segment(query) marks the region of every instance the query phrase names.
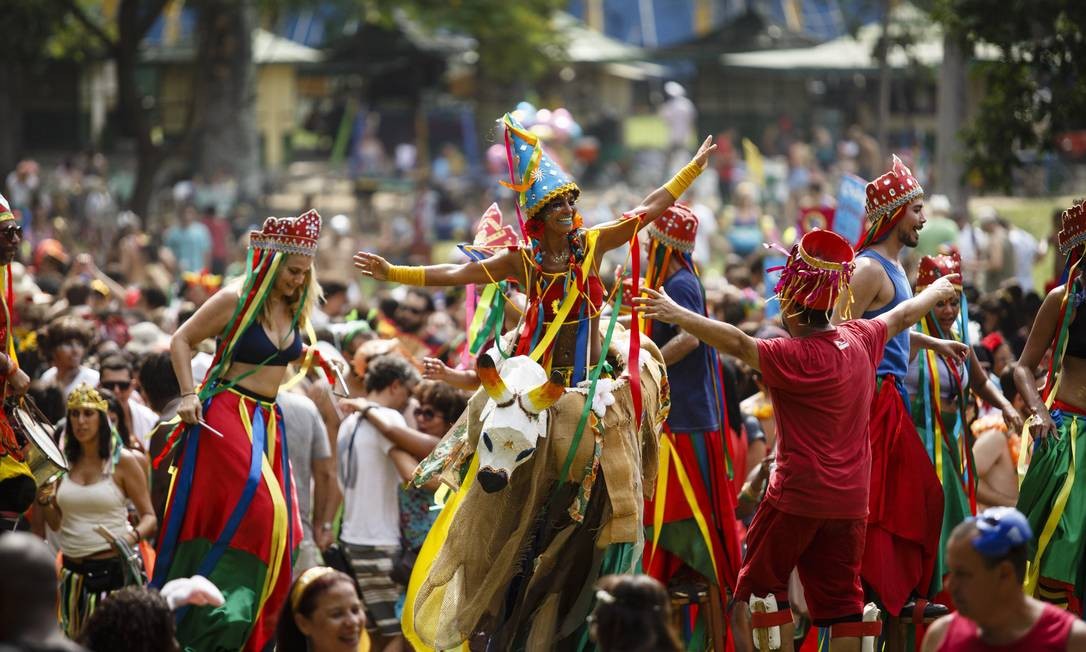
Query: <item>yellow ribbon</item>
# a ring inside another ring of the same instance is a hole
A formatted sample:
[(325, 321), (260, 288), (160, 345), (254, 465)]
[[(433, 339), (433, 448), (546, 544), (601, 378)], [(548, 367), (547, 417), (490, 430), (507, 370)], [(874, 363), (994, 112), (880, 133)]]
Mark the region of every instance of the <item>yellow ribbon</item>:
[[(580, 289), (575, 286), (566, 296), (557, 313), (530, 356), (534, 360), (538, 362), (549, 348), (552, 342), (564, 324), (570, 312), (581, 295)], [(587, 249), (581, 269), (586, 285), (592, 270), (592, 264), (594, 260), (594, 252), (599, 233), (596, 229), (586, 231)]]
[[(1066, 507), (1075, 479), (1077, 450), (1078, 418), (1067, 414), (1067, 418), (1071, 418), (1070, 437), (1071, 458), (1067, 475), (1043, 529), (1038, 541), (1036, 556), (1028, 565), (1024, 589), (1027, 595), (1031, 596), (1035, 595), (1039, 580), (1041, 561), (1053, 536)], [(1049, 395), (1054, 396), (1055, 392)]]
[(944, 481), (942, 451), (943, 428), (941, 404), (941, 387), (937, 359), (934, 351), (927, 350), (926, 355), (931, 375), (933, 403), (933, 449), (936, 473), (942, 488)]
[[(408, 584), (402, 618), (402, 631), (415, 650), (421, 652), (437, 652), (434, 648), (423, 642), (415, 628), (415, 607), (420, 585), (428, 576), (434, 561), (448, 535), (451, 525), (462, 500), (474, 482), (478, 468), (478, 455), (474, 455), (459, 490), (452, 494), (439, 514), (428, 534), (419, 553)], [(465, 652), (469, 649), (465, 641), (456, 649)], [(431, 595), (429, 601), (437, 600), (437, 596)]]
[[(1020, 489), (1027, 472), (1031, 456), (1032, 442), (1032, 435), (1030, 431), (1030, 422), (1027, 418), (1020, 434), (1020, 441), (1023, 445), (1019, 446), (1019, 454), (1017, 463), (1018, 483)], [(1062, 374), (1056, 376), (1052, 390), (1049, 394), (1048, 398), (1045, 402), (1046, 408), (1050, 411), (1059, 389)]]
[(667, 482), (666, 481), (669, 462), (674, 464), (676, 476), (686, 501), (690, 508), (708, 550), (716, 580), (719, 586), (721, 576), (710, 533), (708, 521), (698, 505), (692, 485), (680, 458), (672, 445), (673, 433), (666, 433), (661, 437), (660, 454), (660, 466), (657, 478), (657, 492), (654, 496), (654, 510), (652, 556), (655, 556), (663, 524)]
[(305, 378), (312, 364), (312, 360), (315, 353), (314, 345), (317, 340), (311, 321), (307, 320), (305, 326), (305, 331), (308, 341), (307, 350), (302, 362), (299, 370), (296, 374), (281, 385), (279, 391), (288, 391)]
[[(269, 459), (274, 459), (277, 427), (275, 409), (270, 408), (267, 422), (265, 454), (261, 462), (261, 473), (273, 505), (273, 524), (269, 555), (269, 567), (262, 586), (257, 614), (262, 610), (277, 582), (286, 548), (288, 523), (286, 523), (286, 505), (282, 489), (274, 475), (274, 471)], [(241, 421), (251, 444), (253, 436), (251, 419), (247, 405), (248, 401), (244, 398), (238, 402)], [(290, 468), (283, 468), (283, 474), (290, 473)], [(254, 409), (262, 409), (259, 403)]]

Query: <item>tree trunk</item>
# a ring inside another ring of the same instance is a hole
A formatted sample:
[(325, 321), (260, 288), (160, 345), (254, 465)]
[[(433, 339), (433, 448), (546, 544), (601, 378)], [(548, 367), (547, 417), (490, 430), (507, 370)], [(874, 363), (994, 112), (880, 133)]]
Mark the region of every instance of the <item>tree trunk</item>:
[(136, 80), (137, 49), (128, 45), (122, 40), (118, 43), (114, 56), (116, 62), (119, 103), (120, 124), (127, 127), (129, 136), (135, 141), (137, 157), (137, 162), (133, 192), (129, 202), (129, 209), (145, 220), (149, 217), (149, 213), (155, 187), (155, 177), (163, 160), (161, 147), (154, 143), (151, 132), (151, 122), (146, 110), (143, 106), (143, 97)]
[(256, 67), (253, 59), (252, 34), (255, 23), (255, 11), (252, 0), (202, 0), (198, 3), (199, 11), (198, 27), (199, 41), (197, 84), (203, 85), (199, 95), (204, 99), (204, 118), (197, 138), (195, 155), (198, 170), (207, 180), (221, 172), (233, 177), (238, 181), (241, 196), (252, 200), (260, 195), (260, 155), (255, 113), (256, 91)]
[(889, 149), (888, 135), (890, 115), (891, 83), (891, 71), (888, 60), (890, 47), (890, 38), (889, 31), (892, 0), (882, 0), (881, 5), (882, 13), (880, 21), (880, 41), (877, 49), (879, 68), (877, 138), (880, 150), (880, 157), (885, 156)]
[[(5, 97), (0, 103), (0, 173), (14, 168), (21, 153), (23, 116), (21, 98), (22, 64), (6, 58), (0, 58), (0, 88), (4, 89)], [(0, 189), (4, 179), (0, 178)]]
[(939, 67), (937, 111), (935, 190), (947, 196), (954, 210), (964, 209), (968, 198), (968, 188), (965, 182), (963, 161), (965, 153), (960, 134), (965, 119), (967, 86), (965, 53), (961, 43), (952, 34), (945, 34), (944, 39), (944, 53), (943, 64)]

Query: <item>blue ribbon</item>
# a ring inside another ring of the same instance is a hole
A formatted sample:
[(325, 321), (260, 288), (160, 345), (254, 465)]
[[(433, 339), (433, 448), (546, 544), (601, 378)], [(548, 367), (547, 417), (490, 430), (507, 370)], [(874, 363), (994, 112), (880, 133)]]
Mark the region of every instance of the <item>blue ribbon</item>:
[(262, 412), (258, 404), (253, 413), (251, 458), (249, 473), (241, 496), (235, 506), (222, 532), (211, 549), (205, 556), (196, 573), (208, 577), (225, 551), (228, 544), (236, 532), (242, 519), (247, 512), (260, 479), (267, 431)]

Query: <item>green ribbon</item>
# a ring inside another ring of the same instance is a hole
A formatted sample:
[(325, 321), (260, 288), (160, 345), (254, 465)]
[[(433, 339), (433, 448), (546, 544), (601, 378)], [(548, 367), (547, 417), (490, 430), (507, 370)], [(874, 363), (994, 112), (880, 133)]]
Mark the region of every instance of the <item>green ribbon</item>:
[(579, 446), (590, 413), (598, 379), (603, 369), (606, 365), (606, 351), (608, 351), (621, 306), (622, 298), (622, 292), (615, 292), (615, 298), (612, 308), (612, 312), (604, 340), (601, 347), (601, 359), (590, 372), (590, 383), (583, 411), (573, 438), (562, 469), (558, 477), (560, 483), (565, 479), (571, 467), (576, 452)]

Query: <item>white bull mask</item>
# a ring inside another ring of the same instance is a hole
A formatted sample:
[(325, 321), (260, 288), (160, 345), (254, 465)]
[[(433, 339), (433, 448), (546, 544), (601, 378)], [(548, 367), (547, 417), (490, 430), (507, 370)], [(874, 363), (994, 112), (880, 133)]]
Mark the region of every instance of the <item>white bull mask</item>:
[(499, 373), (492, 358), (485, 354), (478, 358), (476, 369), (482, 386), (490, 398), (482, 414), (483, 421), (477, 451), (479, 458), (478, 482), (487, 493), (499, 491), (507, 485), (514, 469), (529, 459), (534, 452), (539, 438), (546, 436), (549, 421), (547, 411), (562, 395), (565, 390), (561, 373), (555, 371), (549, 380), (542, 366), (526, 356), (517, 356), (506, 360)]

